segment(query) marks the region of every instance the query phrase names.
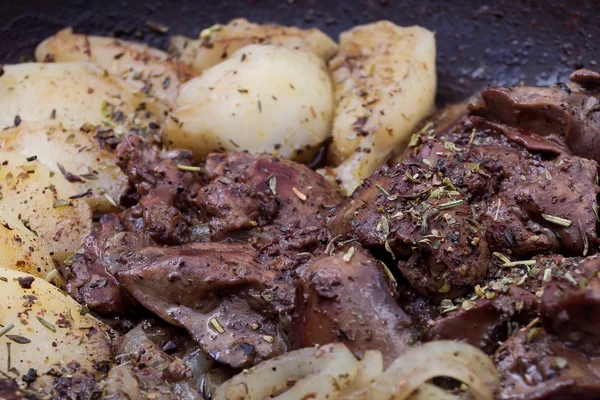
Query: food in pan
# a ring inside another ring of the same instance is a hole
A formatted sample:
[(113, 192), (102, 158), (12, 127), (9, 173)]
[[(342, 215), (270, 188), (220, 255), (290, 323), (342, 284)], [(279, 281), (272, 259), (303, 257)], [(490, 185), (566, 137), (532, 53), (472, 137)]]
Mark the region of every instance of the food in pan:
[(385, 21), (351, 28), (336, 42), (318, 30), (256, 24), (240, 19), (202, 30), (198, 40), (174, 36), (169, 53), (137, 43), (62, 30), (37, 46), (35, 63), (5, 65), (0, 76), (0, 245), (0, 397), (78, 399), (472, 399), (600, 398), (600, 325), (598, 166), (600, 123), (600, 74), (582, 68), (556, 87), (487, 87), (464, 102), (435, 111), (435, 34), (421, 27), (400, 27)]

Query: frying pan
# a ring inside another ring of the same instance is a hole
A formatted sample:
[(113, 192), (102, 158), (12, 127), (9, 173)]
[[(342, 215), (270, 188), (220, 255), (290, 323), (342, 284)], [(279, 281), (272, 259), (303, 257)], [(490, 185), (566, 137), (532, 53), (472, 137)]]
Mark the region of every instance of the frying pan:
[[(161, 0), (53, 0), (3, 0), (0, 9), (0, 63), (13, 63), (31, 57), (36, 44), (65, 26), (73, 26), (76, 32), (91, 34), (112, 35), (126, 39), (142, 40), (154, 46), (166, 49), (169, 35), (180, 34), (196, 37), (200, 30), (216, 23), (225, 23), (236, 17), (245, 17), (254, 22), (274, 22), (304, 27), (317, 26), (333, 37), (355, 25), (385, 19), (400, 25), (418, 24), (436, 32), (438, 56), (437, 61), (439, 85), (437, 103), (441, 105), (460, 100), (487, 84), (516, 85), (521, 84), (550, 85), (567, 78), (569, 71), (582, 67), (597, 69), (600, 61), (600, 25), (597, 18), (600, 14), (600, 0), (528, 1), (501, 0), (491, 1), (465, 0), (442, 1), (430, 0), (348, 0), (344, 1), (322, 0)], [(170, 28), (166, 35), (152, 28), (154, 22)]]

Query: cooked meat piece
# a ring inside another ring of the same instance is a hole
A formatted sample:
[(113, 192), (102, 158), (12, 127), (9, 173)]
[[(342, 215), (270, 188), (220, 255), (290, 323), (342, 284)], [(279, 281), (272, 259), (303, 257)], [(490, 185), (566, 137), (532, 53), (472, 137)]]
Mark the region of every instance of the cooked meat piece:
[(175, 150), (167, 152), (161, 152), (146, 142), (138, 136), (128, 136), (117, 148), (117, 155), (116, 160), (117, 164), (127, 175), (130, 182), (135, 188), (139, 196), (151, 195), (159, 198), (167, 204), (174, 204), (178, 195), (198, 181), (198, 174), (191, 171), (182, 170), (180, 166), (187, 167), (191, 165), (192, 156), (190, 152), (185, 150)]
[(82, 255), (76, 255), (74, 266), (62, 268), (69, 283), (69, 290), (78, 301), (103, 314), (124, 312), (128, 303), (113, 276), (127, 262), (126, 258), (134, 251), (150, 245), (172, 245), (212, 239), (242, 241), (252, 244), (266, 257), (262, 262), (269, 263), (276, 257), (297, 260), (302, 258), (294, 255), (300, 252), (311, 252), (317, 255), (329, 240), (329, 234), (319, 216), (320, 209), (337, 203), (340, 197), (333, 187), (317, 174), (303, 166), (266, 155), (260, 156), (238, 153), (211, 156), (202, 168), (207, 171), (205, 176), (190, 168), (190, 153), (183, 151), (162, 152), (136, 137), (129, 137), (118, 146), (118, 164), (129, 177), (131, 187), (127, 201), (134, 204), (120, 214), (103, 218), (94, 233), (88, 238)]
[(590, 356), (600, 356), (600, 279), (598, 275), (600, 271), (600, 260), (596, 256), (585, 259), (572, 259), (560, 266), (562, 270), (557, 270), (552, 280), (545, 286), (541, 302), (541, 309), (540, 316), (546, 330), (561, 339), (566, 345), (578, 348)]
[[(473, 206), (479, 215), (485, 214), (477, 219), (487, 228), (487, 237), (492, 251), (508, 252), (518, 256), (523, 256), (549, 251), (558, 251), (573, 255), (584, 254), (587, 239), (589, 252), (595, 251), (597, 240), (593, 210), (596, 204), (597, 184), (597, 168), (595, 162), (566, 154), (561, 144), (552, 142), (534, 133), (474, 116), (463, 117), (454, 128), (438, 133), (440, 140), (451, 140), (469, 156), (464, 160), (482, 170), (478, 173), (489, 176), (488, 184), (475, 197)], [(572, 216), (563, 216), (574, 223), (567, 229), (543, 219), (541, 213), (560, 217), (566, 211), (566, 204), (573, 204)], [(457, 184), (461, 178), (453, 179), (459, 191), (466, 192)], [(527, 150), (544, 153), (546, 159)], [(560, 156), (552, 160), (547, 159), (554, 155)], [(468, 193), (474, 192), (470, 187)]]
[(557, 155), (567, 152), (562, 143), (557, 143), (549, 138), (542, 137), (533, 132), (503, 124), (486, 120), (480, 117), (472, 116), (467, 119), (475, 129), (481, 130), (483, 129), (500, 133), (504, 135), (508, 141), (516, 144), (532, 152), (537, 152)]
[[(39, 376), (32, 385), (40, 395), (39, 399), (55, 399), (59, 400), (74, 399), (95, 399), (101, 394), (106, 373), (110, 367), (109, 363), (101, 363), (94, 365), (94, 372), (81, 367), (79, 363), (74, 361), (58, 366), (49, 366), (49, 369), (45, 374), (38, 370)], [(18, 397), (19, 400), (23, 399), (38, 398), (34, 396), (30, 397)], [(0, 399), (4, 399), (0, 394)]]
[(530, 330), (517, 333), (509, 339), (495, 357), (496, 364), (501, 376), (501, 392), (499, 398), (509, 400), (554, 400), (567, 399), (590, 400), (600, 398), (600, 362), (596, 359), (591, 359), (576, 351), (567, 348), (563, 344), (544, 332), (542, 328), (531, 328)]
[(427, 140), (419, 149), (418, 154), (406, 154), (401, 163), (382, 167), (356, 190), (354, 194), (333, 212), (329, 225), (334, 235), (347, 233), (358, 240), (364, 247), (385, 249), (400, 259), (399, 268), (412, 286), (426, 296), (434, 298), (457, 297), (482, 279), (487, 271), (488, 249), (484, 233), (474, 220), (475, 215), (462, 192), (474, 196), (488, 185), (486, 178), (471, 170), (472, 166), (462, 162), (462, 154), (451, 145), (446, 145), (434, 140)]
[(469, 111), (474, 115), (481, 116), (493, 122), (497, 122), (531, 132), (548, 140), (555, 143), (563, 143), (572, 154), (594, 160), (600, 161), (600, 99), (576, 90), (572, 90), (565, 86), (564, 88), (519, 87), (509, 88), (488, 88), (481, 92), (482, 101), (472, 104)]
[[(101, 314), (123, 313), (131, 302), (121, 290), (117, 282), (113, 276), (113, 272), (117, 269), (114, 264), (128, 253), (147, 245), (147, 241), (141, 237), (133, 235), (122, 236), (123, 228), (116, 214), (107, 214), (101, 218), (100, 222), (85, 240), (82, 253), (75, 254), (72, 263), (68, 261), (58, 268), (67, 281), (67, 292), (80, 303)], [(119, 241), (112, 238), (118, 234), (125, 243), (125, 248), (121, 246), (114, 252), (115, 247)], [(108, 256), (109, 252), (114, 257)]]
[(246, 153), (209, 154), (204, 166), (209, 184), (200, 190), (195, 200), (195, 205), (207, 216), (215, 237), (220, 238), (225, 233), (248, 228), (270, 225), (278, 230), (285, 232), (310, 227), (322, 227), (320, 212), (337, 204), (342, 200), (335, 188), (320, 175), (305, 166), (269, 155), (252, 156)]
[(586, 89), (592, 90), (600, 88), (600, 73), (583, 68), (577, 70), (570, 75), (569, 79), (573, 82), (577, 84)]
[(40, 398), (32, 391), (23, 391), (19, 386), (15, 380), (7, 377), (0, 377), (0, 399), (7, 400), (36, 400)]
[[(536, 197), (530, 195), (530, 191), (525, 191), (525, 196), (515, 197), (523, 191), (523, 187), (527, 188), (531, 183), (521, 177), (528, 177), (530, 172), (529, 163), (521, 157), (518, 152), (507, 148), (492, 146), (482, 146), (474, 151), (479, 157), (480, 163), (493, 175), (498, 178), (500, 182), (493, 192), (489, 192), (479, 204), (473, 205), (479, 214), (478, 220), (486, 227), (486, 235), (491, 250), (514, 255), (518, 257), (547, 251), (554, 247), (557, 251), (560, 247), (551, 229), (545, 229), (537, 221), (544, 222), (539, 212), (536, 219), (530, 217), (527, 211), (522, 208), (518, 200), (538, 201)], [(550, 184), (548, 179), (543, 173), (539, 177), (543, 186)]]
[[(191, 400), (203, 398), (192, 388), (193, 370), (179, 358), (169, 355), (162, 351), (140, 327), (136, 327), (123, 336), (117, 349), (119, 365), (115, 366), (109, 371), (103, 393), (102, 398), (108, 400), (149, 398), (159, 398), (167, 400), (183, 398)], [(181, 389), (186, 390), (186, 396), (181, 395)]]
[[(471, 153), (471, 151), (482, 146), (508, 148), (516, 151), (525, 157), (531, 156), (531, 152), (547, 153), (550, 155), (564, 153), (564, 147), (559, 143), (555, 143), (534, 133), (488, 120), (475, 115), (469, 115), (469, 103), (451, 106), (448, 112), (444, 109), (433, 115), (428, 121), (432, 123), (431, 128), (421, 132), (421, 136), (433, 137), (443, 142), (451, 142), (464, 151), (467, 158)], [(471, 103), (481, 101), (479, 96), (475, 96), (471, 99)], [(449, 122), (455, 123), (451, 126)]]
[(464, 302), (459, 310), (447, 313), (438, 318), (422, 338), (424, 341), (437, 340), (456, 340), (465, 342), (478, 347), (487, 353), (492, 354), (499, 342), (505, 340), (507, 332), (507, 323), (516, 322), (522, 325), (526, 325), (535, 318), (538, 308), (538, 302), (535, 295), (512, 284), (506, 293), (500, 293), (492, 299), (481, 298), (473, 302)]
[(412, 321), (412, 329), (415, 337), (421, 337), (428, 328), (431, 323), (438, 317), (439, 311), (436, 303), (435, 303), (419, 293), (410, 286), (410, 284), (403, 279), (402, 279), (397, 282), (397, 289), (398, 295), (397, 302), (402, 309), (409, 315)]
[[(127, 175), (131, 185), (139, 202), (122, 214), (121, 219), (127, 231), (143, 232), (159, 243), (166, 244), (179, 244), (186, 241), (187, 228), (190, 223), (197, 222), (199, 218), (195, 209), (186, 203), (186, 192), (192, 191), (200, 185), (199, 175), (195, 172), (181, 169), (190, 166), (191, 160), (191, 153), (187, 151), (175, 150), (168, 152), (161, 152), (142, 140), (139, 136), (130, 136), (117, 146), (117, 163)], [(187, 222), (184, 222), (181, 210), (185, 210)]]
[(524, 256), (545, 251), (554, 251), (569, 255), (585, 255), (595, 250), (599, 242), (596, 232), (596, 217), (593, 210), (597, 204), (596, 197), (600, 189), (597, 184), (597, 162), (573, 156), (561, 155), (551, 161), (543, 161), (532, 157), (523, 159), (516, 151), (494, 147), (481, 147), (476, 150), (480, 155), (478, 159), (491, 173), (501, 178), (501, 183), (496, 194), (487, 197), (484, 204), (485, 210), (478, 221), (487, 227), (487, 236), (492, 250), (501, 252), (505, 251), (516, 256)]
[(151, 247), (139, 251), (130, 258), (129, 265), (116, 273), (117, 279), (135, 299), (151, 311), (171, 324), (185, 328), (202, 347), (208, 353), (218, 361), (236, 367), (246, 367), (282, 353), (287, 348), (277, 326), (277, 314), (288, 311), (293, 305), (293, 282), (284, 272), (269, 264), (258, 263), (255, 259), (259, 256), (251, 246), (238, 243), (194, 243), (180, 247)]
[(394, 299), (394, 289), (385, 276), (384, 267), (357, 244), (351, 244), (340, 249), (336, 254), (318, 259), (303, 272), (297, 286), (296, 299), (296, 307), (290, 339), (294, 348), (301, 348), (319, 344), (342, 342), (348, 346), (357, 356), (361, 356), (365, 350), (376, 349), (383, 353), (386, 365), (405, 352), (412, 342), (411, 320), (397, 304)]
[(196, 204), (208, 218), (213, 239), (220, 238), (233, 231), (248, 230), (258, 226), (264, 226), (269, 224), (279, 209), (275, 199), (264, 192), (259, 191), (254, 184), (234, 182), (226, 178), (222, 177), (201, 188), (196, 198)]

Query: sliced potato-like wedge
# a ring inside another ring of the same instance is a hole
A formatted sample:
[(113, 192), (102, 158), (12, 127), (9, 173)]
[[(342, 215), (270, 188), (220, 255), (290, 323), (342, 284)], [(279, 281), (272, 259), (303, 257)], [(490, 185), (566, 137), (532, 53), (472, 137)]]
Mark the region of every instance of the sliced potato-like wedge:
[(255, 153), (268, 152), (282, 157), (299, 160), (309, 152), (316, 149), (329, 136), (334, 109), (332, 85), (324, 63), (314, 54), (273, 45), (249, 45), (238, 50), (227, 60), (207, 70), (204, 74), (189, 81), (183, 86), (177, 101), (177, 106), (164, 126), (164, 143), (169, 146), (182, 147), (192, 150), (197, 160), (214, 151), (238, 151), (247, 150)]
[(165, 52), (152, 48), (146, 44), (131, 42), (114, 38), (74, 34), (71, 28), (67, 28), (48, 38), (37, 46), (35, 53), (36, 60), (40, 62), (67, 62), (90, 61), (106, 70), (111, 74), (122, 78), (137, 91), (142, 91), (146, 94), (172, 105), (176, 98), (179, 86), (178, 65), (168, 60), (168, 56)]
[(123, 134), (132, 129), (151, 131), (149, 125), (158, 123), (163, 120), (166, 107), (141, 92), (132, 92), (119, 80), (112, 77), (102, 69), (91, 63), (25, 63), (3, 66), (4, 74), (0, 76), (0, 127), (16, 126), (23, 122), (35, 122), (55, 120), (80, 126), (84, 123), (114, 128), (117, 133)]
[(329, 37), (321, 31), (315, 28), (309, 29), (303, 29), (278, 25), (258, 25), (241, 18), (232, 20), (226, 25), (216, 25), (201, 32), (199, 39), (193, 40), (183, 36), (174, 36), (171, 40), (171, 51), (186, 65), (192, 69), (195, 73), (200, 74), (204, 70), (217, 64), (225, 59), (235, 51), (249, 44), (269, 44), (282, 46), (292, 49), (303, 49), (311, 52), (326, 61), (334, 55), (337, 50), (337, 44)]
[(0, 131), (0, 149), (6, 151), (17, 153), (27, 157), (36, 156), (39, 161), (57, 174), (63, 174), (62, 168), (69, 176), (70, 180), (77, 190), (94, 211), (107, 213), (116, 210), (116, 204), (128, 185), (127, 177), (122, 172), (115, 163), (115, 154), (102, 148), (98, 141), (93, 138), (97, 131), (94, 127), (74, 128), (60, 122), (32, 123), (23, 122), (17, 127), (10, 128)]
[(0, 266), (13, 269), (45, 279), (49, 279), (53, 283), (58, 284), (60, 278), (50, 255), (42, 245), (38, 237), (23, 225), (23, 223), (10, 214), (4, 213), (0, 213), (0, 252), (1, 256)]
[(332, 178), (341, 180), (343, 190), (350, 194), (363, 179), (371, 175), (385, 160), (391, 151), (406, 146), (410, 135), (420, 120), (433, 112), (436, 88), (435, 43), (434, 33), (417, 26), (402, 28), (386, 21), (354, 27), (340, 36), (340, 53), (329, 62), (334, 82), (337, 105), (332, 132), (333, 140), (330, 150), (330, 161), (336, 166)]
[[(43, 375), (53, 368), (58, 371), (72, 361), (78, 363), (80, 372), (94, 373), (99, 366), (112, 363), (112, 339), (114, 335), (107, 326), (84, 312), (79, 304), (46, 281), (13, 269), (0, 267), (0, 319), (0, 328), (5, 332), (0, 338), (0, 358), (3, 370), (19, 379), (31, 368), (35, 369), (38, 375)], [(11, 370), (4, 369), (9, 359)]]
[(90, 233), (92, 224), (92, 213), (86, 201), (80, 198), (70, 198), (78, 195), (78, 190), (60, 174), (56, 174), (37, 160), (28, 161), (26, 157), (17, 154), (4, 151), (0, 151), (0, 215), (11, 215), (15, 217), (39, 237), (40, 241), (55, 262), (61, 263), (76, 252), (80, 247), (82, 237)]

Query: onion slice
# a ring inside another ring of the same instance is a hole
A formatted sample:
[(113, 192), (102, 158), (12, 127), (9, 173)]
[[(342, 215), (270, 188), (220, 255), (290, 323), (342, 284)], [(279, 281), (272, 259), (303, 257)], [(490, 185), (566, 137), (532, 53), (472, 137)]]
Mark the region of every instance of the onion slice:
[(343, 396), (349, 394), (373, 383), (378, 376), (382, 374), (383, 370), (383, 357), (380, 351), (374, 350), (366, 350), (362, 359), (359, 361), (358, 368), (359, 373), (354, 381), (341, 395)]
[(446, 377), (455, 379), (466, 384), (470, 393), (475, 400), (492, 400), (499, 387), (499, 381), (495, 367), (490, 358), (480, 350), (468, 344), (449, 341), (434, 341), (413, 348), (397, 359), (383, 372), (383, 355), (378, 351), (366, 351), (362, 360), (358, 361), (345, 345), (339, 343), (294, 351), (264, 362), (237, 375), (222, 385), (215, 393), (214, 400), (261, 400), (267, 398), (283, 400), (315, 399), (342, 400), (454, 400), (458, 397), (430, 383), (431, 379), (438, 377)]
[(395, 360), (372, 384), (342, 398), (346, 400), (401, 400), (409, 398), (419, 387), (435, 377), (447, 377), (456, 379), (468, 385), (470, 393), (477, 400), (492, 400), (494, 393), (499, 387), (499, 381), (495, 367), (489, 357), (479, 349), (467, 344), (449, 341), (433, 341), (414, 348)]
[(452, 394), (432, 384), (426, 384), (421, 385), (407, 400), (459, 400), (459, 397)]
[[(265, 361), (256, 366), (237, 375), (222, 385), (214, 394), (214, 400), (246, 400), (263, 399), (269, 396), (276, 399), (284, 400), (292, 400), (305, 398), (318, 399), (334, 399), (339, 392), (349, 386), (356, 378), (358, 370), (358, 362), (344, 344), (331, 344), (316, 348), (309, 348), (291, 352), (270, 360)], [(282, 393), (290, 384), (294, 384), (290, 389)]]

